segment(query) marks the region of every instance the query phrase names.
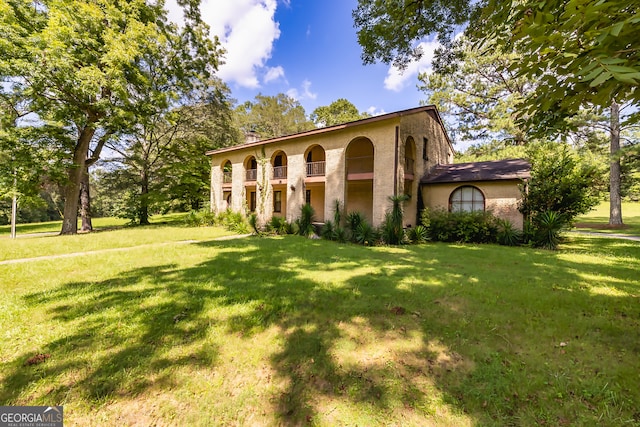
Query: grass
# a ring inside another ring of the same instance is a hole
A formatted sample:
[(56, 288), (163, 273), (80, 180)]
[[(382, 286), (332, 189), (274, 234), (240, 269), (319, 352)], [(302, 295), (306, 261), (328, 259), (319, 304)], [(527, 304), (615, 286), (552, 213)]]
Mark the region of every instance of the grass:
[[(430, 244), (419, 246), (370, 248), (291, 236), (159, 245), (161, 237), (183, 232), (184, 228), (168, 227), (156, 236), (157, 246), (0, 266), (0, 405), (64, 405), (67, 425), (486, 425), (640, 425), (640, 245), (635, 242), (572, 235), (559, 252), (485, 245)], [(92, 238), (138, 231), (128, 229), (81, 236)], [(38, 246), (38, 239), (24, 239)]]
[(576, 219), (576, 229), (582, 231), (622, 234), (640, 237), (640, 203), (636, 202), (626, 202), (622, 203), (622, 210), (624, 227), (612, 229), (608, 228), (609, 216), (609, 201), (600, 204), (594, 208), (591, 212)]

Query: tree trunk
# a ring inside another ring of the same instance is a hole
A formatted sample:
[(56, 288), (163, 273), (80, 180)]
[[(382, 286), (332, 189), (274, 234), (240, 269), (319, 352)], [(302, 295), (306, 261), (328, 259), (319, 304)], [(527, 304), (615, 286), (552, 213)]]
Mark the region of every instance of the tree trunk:
[(148, 201), (149, 185), (149, 180), (148, 176), (147, 171), (143, 169), (140, 174), (141, 176), (141, 195), (140, 199), (139, 222), (140, 225), (149, 225)]
[(77, 222), (79, 199), (82, 177), (85, 172), (86, 159), (88, 154), (89, 146), (95, 132), (94, 124), (96, 120), (90, 120), (82, 130), (80, 134), (74, 150), (73, 162), (68, 171), (68, 181), (64, 192), (65, 198), (63, 214), (63, 220), (61, 234), (77, 234)]
[(83, 232), (89, 232), (93, 231), (92, 224), (92, 217), (90, 203), (90, 194), (89, 179), (88, 166), (85, 165), (85, 171), (82, 176), (81, 184), (80, 189), (80, 203), (81, 223), (82, 221), (81, 230)]
[(621, 208), (621, 202), (620, 183), (621, 179), (620, 150), (620, 134), (619, 105), (613, 100), (611, 104), (610, 151), (611, 156), (610, 165), (610, 212), (609, 225), (615, 226), (619, 226), (623, 224)]

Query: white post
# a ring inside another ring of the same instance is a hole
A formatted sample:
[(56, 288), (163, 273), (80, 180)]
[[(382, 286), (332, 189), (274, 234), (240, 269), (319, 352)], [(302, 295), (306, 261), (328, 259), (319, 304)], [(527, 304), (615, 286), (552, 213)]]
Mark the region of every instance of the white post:
[(16, 229), (17, 207), (17, 176), (15, 176), (15, 171), (14, 173), (14, 189), (12, 201), (11, 225), (11, 232), (10, 237), (13, 239), (17, 238), (16, 237)]

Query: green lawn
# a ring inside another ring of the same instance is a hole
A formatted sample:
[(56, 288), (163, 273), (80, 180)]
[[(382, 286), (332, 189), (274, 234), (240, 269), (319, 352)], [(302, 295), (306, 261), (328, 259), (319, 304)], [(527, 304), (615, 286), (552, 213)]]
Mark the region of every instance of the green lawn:
[(624, 227), (619, 229), (610, 229), (607, 227), (609, 220), (609, 201), (600, 204), (587, 214), (576, 218), (576, 229), (584, 231), (623, 234), (627, 235), (640, 236), (640, 203), (636, 202), (626, 202), (622, 204), (622, 210)]
[[(66, 258), (0, 265), (0, 405), (64, 405), (65, 425), (438, 425), (592, 425), (607, 426), (640, 425), (640, 243), (574, 235), (558, 252), (487, 245), (430, 244), (419, 246), (369, 248), (290, 236), (217, 241), (211, 239), (226, 232), (214, 229), (190, 229), (206, 237), (192, 244), (165, 243), (164, 236), (185, 233), (184, 228), (167, 226), (146, 246)], [(96, 239), (131, 232), (135, 241), (137, 228), (77, 237)], [(39, 239), (67, 240), (60, 236)], [(24, 239), (38, 246), (38, 239)]]

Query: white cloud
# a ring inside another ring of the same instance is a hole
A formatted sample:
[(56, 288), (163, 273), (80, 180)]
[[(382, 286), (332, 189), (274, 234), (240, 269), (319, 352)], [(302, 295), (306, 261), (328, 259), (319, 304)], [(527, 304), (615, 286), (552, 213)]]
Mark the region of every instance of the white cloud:
[(388, 113), (382, 109), (378, 110), (378, 108), (374, 106), (372, 106), (368, 108), (367, 111), (371, 116), (377, 116), (381, 115), (386, 114)]
[(401, 91), (412, 78), (423, 72), (431, 72), (431, 62), (434, 56), (435, 49), (440, 45), (437, 41), (432, 41), (430, 42), (421, 42), (419, 45), (423, 52), (422, 58), (418, 61), (413, 61), (409, 63), (406, 69), (400, 71), (396, 66), (391, 66), (384, 81), (384, 87), (389, 90), (397, 92)]
[(295, 88), (292, 88), (287, 91), (287, 95), (295, 100), (300, 101), (305, 99), (309, 99), (314, 100), (317, 98), (317, 93), (313, 93), (310, 89), (312, 83), (308, 80), (305, 79), (302, 84), (302, 92)]
[[(271, 55), (274, 43), (280, 36), (279, 24), (274, 19), (277, 4), (277, 0), (204, 0), (201, 5), (201, 12), (203, 20), (211, 27), (211, 36), (217, 36), (226, 51), (223, 59), (225, 63), (219, 67), (218, 76), (228, 83), (234, 82), (244, 87), (255, 88), (260, 86), (257, 75), (259, 70), (263, 68)], [(182, 21), (182, 13), (175, 0), (168, 0), (167, 5), (170, 19), (178, 23)], [(272, 71), (268, 70), (267, 75)]]
[(285, 73), (283, 68), (282, 66), (279, 66), (275, 67), (268, 67), (267, 71), (263, 79), (264, 83), (268, 83), (272, 81), (274, 81), (282, 77), (283, 78), (285, 77)]

